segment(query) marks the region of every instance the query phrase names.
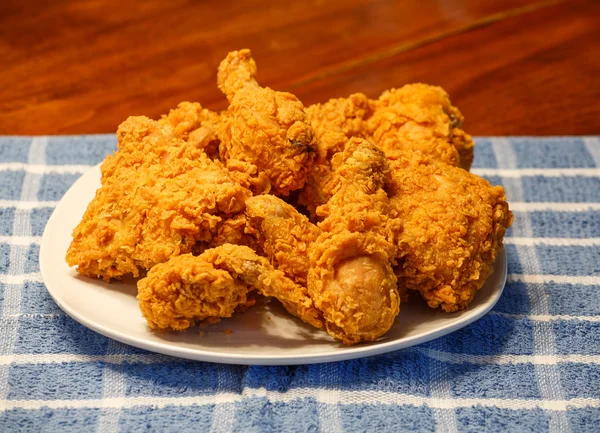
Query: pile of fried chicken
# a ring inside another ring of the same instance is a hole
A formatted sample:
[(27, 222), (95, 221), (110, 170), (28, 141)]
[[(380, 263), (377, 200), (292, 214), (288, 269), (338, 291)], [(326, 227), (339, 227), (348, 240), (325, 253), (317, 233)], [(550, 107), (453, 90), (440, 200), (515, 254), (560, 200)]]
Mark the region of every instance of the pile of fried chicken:
[(442, 88), (417, 83), (386, 91), (375, 101), (359, 93), (306, 107), (292, 94), (261, 87), (256, 80), (256, 65), (248, 49), (230, 52), (218, 67), (218, 86), (230, 102), (227, 110), (219, 114), (202, 108), (199, 103), (184, 102), (157, 121), (142, 116), (129, 118), (117, 128), (118, 150), (103, 162), (101, 185), (76, 229), (65, 259), (83, 275), (108, 281), (128, 275), (138, 276), (138, 297), (142, 314), (152, 329), (183, 330), (201, 323), (212, 323), (250, 308), (258, 295), (276, 298), (293, 315), (348, 345), (378, 339), (390, 329), (410, 291), (418, 292), (430, 307), (452, 312), (466, 308), (491, 272), (505, 232), (512, 222), (504, 190), (469, 172), (473, 156), (473, 139), (460, 128), (464, 119)]

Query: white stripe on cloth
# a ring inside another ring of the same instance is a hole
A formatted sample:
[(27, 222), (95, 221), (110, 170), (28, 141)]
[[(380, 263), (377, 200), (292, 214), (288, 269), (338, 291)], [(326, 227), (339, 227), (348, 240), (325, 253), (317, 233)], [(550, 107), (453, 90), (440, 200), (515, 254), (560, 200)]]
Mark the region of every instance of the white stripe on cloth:
[[(216, 405), (212, 414), (212, 421), (209, 433), (228, 433), (232, 431), (235, 418), (235, 402), (224, 402)], [(217, 372), (218, 390), (224, 389), (229, 381), (227, 376), (232, 374), (231, 373), (227, 366), (220, 365)]]
[[(343, 431), (342, 427), (339, 404), (345, 400), (345, 394), (339, 388), (339, 370), (335, 363), (326, 363), (319, 365), (319, 383), (324, 387), (316, 390), (314, 398), (317, 400), (317, 407), (320, 427), (323, 433), (340, 433)], [(296, 388), (292, 392), (296, 394)], [(270, 394), (266, 396), (270, 399)]]
[[(404, 349), (408, 352), (417, 352), (441, 361), (456, 364), (521, 364), (525, 363), (538, 364), (554, 364), (565, 363), (588, 364), (600, 364), (600, 355), (575, 354), (561, 355), (552, 354), (548, 355), (513, 355), (509, 354), (489, 355), (477, 355), (447, 352), (436, 350), (415, 347)], [(148, 353), (150, 354), (123, 354), (101, 355), (61, 354), (16, 354), (0, 355), (0, 365), (17, 365), (101, 362), (107, 364), (135, 363), (144, 364), (169, 363), (183, 362), (184, 360), (164, 355)]]
[(506, 178), (511, 178), (532, 177), (536, 176), (549, 178), (550, 177), (600, 177), (600, 168), (515, 168), (505, 169), (483, 168), (476, 168), (471, 170), (471, 172), (479, 176), (496, 176)]
[[(0, 356), (13, 353), (18, 334), (18, 320), (4, 320), (4, 319), (21, 313), (21, 301), (23, 284), (19, 282), (5, 282), (4, 297), (2, 304), (2, 316), (4, 325), (0, 334)], [(8, 279), (19, 276), (24, 274), (27, 252), (27, 247), (23, 245), (11, 245), (10, 250), (8, 273), (4, 276)], [(39, 174), (26, 173), (21, 186), (20, 201), (31, 201), (36, 200), (41, 178)], [(47, 137), (36, 137), (30, 142), (28, 157), (28, 163), (35, 164), (44, 164), (47, 142)], [(31, 228), (28, 210), (17, 209), (13, 220), (12, 233), (16, 236), (31, 236)], [(9, 365), (2, 365), (0, 369), (0, 400), (4, 400), (8, 394), (10, 385), (8, 381)]]
[(504, 240), (504, 244), (512, 245), (533, 246), (537, 245), (558, 246), (600, 246), (600, 238), (554, 238), (532, 237), (506, 237)]
[(338, 407), (344, 405), (405, 405), (422, 406), (426, 405), (432, 408), (448, 409), (467, 408), (478, 405), (485, 407), (495, 407), (503, 409), (524, 410), (533, 410), (539, 408), (549, 411), (564, 412), (569, 409), (573, 409), (591, 407), (596, 408), (600, 407), (600, 399), (592, 398), (578, 398), (566, 400), (506, 399), (492, 398), (466, 398), (454, 397), (450, 399), (444, 399), (373, 390), (340, 392), (334, 397), (325, 394), (322, 389), (312, 388), (296, 388), (284, 393), (273, 391), (268, 391), (264, 388), (245, 388), (241, 395), (237, 393), (224, 393), (187, 397), (164, 397), (144, 396), (101, 399), (67, 400), (6, 400), (0, 401), (0, 412), (17, 409), (36, 410), (47, 407), (51, 409), (66, 408), (76, 409), (83, 408), (130, 408), (142, 406), (151, 406), (155, 408), (161, 408), (171, 405), (177, 406), (206, 405), (241, 402), (243, 398), (266, 398), (270, 401), (286, 403), (306, 398), (311, 398), (322, 404)]
[(39, 174), (50, 174), (54, 173), (61, 174), (79, 174), (87, 172), (94, 165), (45, 165), (38, 163), (25, 163), (11, 162), (9, 163), (0, 163), (0, 171), (25, 171), (26, 173)]
[[(117, 364), (104, 364), (102, 369), (103, 377), (103, 400), (113, 399), (117, 399), (125, 397), (126, 380), (121, 363)], [(102, 408), (99, 418), (97, 431), (100, 433), (111, 433), (119, 431), (119, 419), (121, 412), (121, 408), (117, 408), (108, 406)], [(107, 349), (107, 356), (115, 356), (122, 355), (127, 351), (127, 346), (109, 338)]]
[[(600, 322), (600, 316), (586, 316), (582, 315), (578, 316), (557, 314), (540, 315), (534, 314), (516, 314), (494, 311), (490, 311), (488, 315), (495, 315), (517, 320), (526, 320), (547, 322), (554, 321), (571, 321)], [(29, 318), (29, 319), (40, 318), (60, 318), (65, 317), (65, 313), (19, 313), (5, 317), (8, 319)]]
[(596, 211), (600, 210), (600, 203), (594, 202), (575, 202), (571, 203), (565, 202), (533, 202), (511, 201), (509, 197), (509, 207), (511, 211), (516, 212), (550, 211), (559, 212), (579, 212)]
[(27, 210), (41, 208), (55, 208), (59, 201), (46, 201), (24, 200), (0, 200), (0, 208), (14, 208), (18, 210)]
[[(535, 364), (535, 371), (541, 397), (545, 400), (564, 400), (564, 395), (558, 369), (556, 364)], [(535, 354), (544, 355), (556, 354), (556, 343), (554, 333), (550, 322), (532, 321), (532, 329)], [(532, 314), (537, 315), (548, 315), (549, 311), (546, 289), (543, 285), (530, 284), (526, 286)], [(535, 248), (517, 248), (516, 251), (523, 268), (532, 274), (541, 274), (542, 268)], [(565, 413), (558, 411), (549, 414), (549, 433), (570, 432), (570, 426)], [(528, 216), (513, 230), (523, 237), (533, 237), (533, 231), (531, 221)], [(521, 177), (518, 182), (509, 182), (517, 192), (512, 191), (522, 199), (525, 195)], [(502, 164), (503, 161), (499, 160), (500, 164), (511, 168), (516, 167), (516, 159), (511, 159), (508, 163)], [(504, 176), (501, 181), (505, 183)]]
[[(448, 372), (448, 363), (444, 362), (440, 362), (437, 358), (430, 357), (428, 362), (429, 374), (430, 394), (432, 398), (442, 400), (452, 398), (450, 387), (450, 378)], [(455, 412), (453, 408), (446, 408), (432, 407), (433, 414), (436, 425), (436, 432), (441, 433), (452, 433), (458, 431)], [(438, 339), (431, 343), (440, 350), (445, 349), (445, 339)]]
[(579, 276), (561, 275), (541, 274), (537, 275), (525, 274), (509, 274), (506, 281), (513, 282), (520, 282), (530, 284), (541, 284), (553, 282), (560, 284), (594, 285), (600, 285), (600, 276)]

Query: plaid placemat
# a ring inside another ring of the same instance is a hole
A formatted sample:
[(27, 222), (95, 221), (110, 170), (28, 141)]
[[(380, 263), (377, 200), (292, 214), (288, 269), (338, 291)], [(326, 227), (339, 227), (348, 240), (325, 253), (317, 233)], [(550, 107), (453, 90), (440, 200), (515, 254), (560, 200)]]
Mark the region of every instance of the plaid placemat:
[(477, 138), (474, 172), (505, 186), (515, 220), (505, 242), (508, 257), (509, 279), (503, 295), (493, 311), (470, 326), (426, 344), (380, 356), (351, 361), (303, 366), (259, 367), (221, 365), (175, 359), (132, 348), (100, 336), (65, 316), (48, 295), (39, 273), (38, 252), (44, 226), (53, 209), (67, 189), (89, 166), (99, 162), (116, 147), (114, 135), (57, 137), (0, 137), (0, 431), (125, 432), (149, 431), (198, 432), (356, 432), (413, 431), (426, 432), (515, 431), (588, 432), (600, 430), (600, 138), (594, 137), (533, 138)]

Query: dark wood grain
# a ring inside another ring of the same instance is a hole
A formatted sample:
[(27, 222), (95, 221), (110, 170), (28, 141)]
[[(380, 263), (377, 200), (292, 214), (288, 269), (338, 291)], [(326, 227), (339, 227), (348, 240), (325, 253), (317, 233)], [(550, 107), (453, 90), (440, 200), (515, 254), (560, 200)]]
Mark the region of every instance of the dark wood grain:
[(106, 0), (53, 2), (4, 0), (0, 7), (0, 134), (42, 134), (112, 132), (128, 115), (141, 114), (156, 117), (183, 100), (195, 100), (212, 109), (226, 108), (225, 100), (216, 87), (216, 66), (229, 50), (250, 47), (258, 63), (260, 83), (282, 90), (292, 90), (307, 104), (359, 91), (374, 97), (384, 89), (415, 80), (443, 85), (468, 118), (467, 129), (475, 134), (599, 134), (598, 69), (600, 51), (599, 6), (595, 0), (521, 0), (393, 1), (357, 0), (265, 2), (257, 0), (243, 1), (158, 1)]

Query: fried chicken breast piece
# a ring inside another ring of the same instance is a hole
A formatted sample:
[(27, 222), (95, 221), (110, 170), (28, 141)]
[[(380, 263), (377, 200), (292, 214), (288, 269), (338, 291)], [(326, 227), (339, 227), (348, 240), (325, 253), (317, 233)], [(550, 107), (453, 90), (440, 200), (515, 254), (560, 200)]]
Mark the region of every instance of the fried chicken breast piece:
[(265, 257), (258, 256), (250, 247), (227, 244), (206, 251), (197, 257), (190, 254), (174, 257), (164, 263), (155, 266), (149, 271), (147, 277), (138, 281), (138, 297), (140, 308), (150, 327), (164, 329), (183, 330), (205, 320), (213, 323), (224, 317), (230, 317), (236, 310), (253, 304), (248, 294), (255, 289), (263, 295), (277, 298), (289, 312), (318, 328), (324, 327), (319, 314), (306, 294), (306, 289), (296, 284), (285, 276), (282, 272), (273, 268)]
[(367, 121), (368, 133), (383, 150), (389, 158), (394, 159), (400, 154), (410, 151), (419, 151), (438, 161), (469, 170), (473, 159), (473, 139), (460, 129), (464, 119), (459, 110), (451, 104), (448, 94), (440, 87), (423, 84), (408, 84), (398, 89), (387, 90), (374, 103), (373, 114)]
[(459, 168), (435, 161), (418, 152), (401, 155), (394, 161), (390, 161), (392, 177), (388, 190), (391, 205), (403, 227), (402, 231), (396, 233), (396, 241), (400, 250), (396, 270), (400, 286), (419, 291), (431, 308), (441, 307), (444, 311), (453, 312), (467, 307), (492, 271), (494, 262), (507, 228), (511, 225), (513, 217), (508, 207), (504, 190), (501, 186), (492, 186), (488, 181)]
[(220, 141), (220, 156), (230, 171), (238, 176), (239, 182), (248, 182), (255, 194), (267, 192), (284, 197), (303, 186), (314, 161), (314, 132), (308, 122), (302, 103), (292, 94), (261, 87), (256, 80), (256, 65), (249, 50), (245, 50), (230, 52), (220, 65), (218, 71), (218, 85), (230, 102), (228, 110), (222, 114), (218, 134)]
[(143, 117), (129, 117), (117, 130), (118, 149), (114, 155), (107, 157), (102, 166), (102, 185), (89, 205), (79, 225), (74, 229), (72, 242), (65, 257), (69, 266), (76, 266), (79, 274), (108, 280), (130, 274), (137, 277), (140, 269), (148, 269), (174, 256), (190, 252), (197, 242), (209, 242), (215, 234), (220, 223), (232, 215), (244, 211), (244, 201), (251, 195), (249, 191), (233, 181), (222, 165), (209, 159), (203, 151), (178, 137), (170, 125)]
[(347, 143), (343, 153), (338, 153), (340, 161), (336, 166), (333, 195), (327, 203), (316, 210), (323, 219), (319, 226), (321, 233), (309, 250), (310, 267), (308, 275), (308, 292), (316, 307), (323, 312), (327, 332), (348, 345), (364, 341), (372, 341), (384, 334), (390, 329), (399, 310), (400, 299), (397, 289), (397, 279), (391, 266), (397, 250), (390, 240), (391, 236), (388, 198), (383, 188), (388, 169), (386, 158), (382, 151), (372, 143), (354, 137)]
[(246, 202), (247, 231), (253, 234), (265, 255), (270, 259), (272, 264), (289, 278), (301, 285), (306, 286), (309, 265), (308, 254), (309, 245), (316, 240), (320, 233), (319, 229), (293, 207), (279, 198), (271, 195), (260, 195), (249, 198)]

